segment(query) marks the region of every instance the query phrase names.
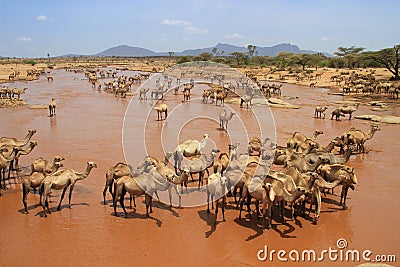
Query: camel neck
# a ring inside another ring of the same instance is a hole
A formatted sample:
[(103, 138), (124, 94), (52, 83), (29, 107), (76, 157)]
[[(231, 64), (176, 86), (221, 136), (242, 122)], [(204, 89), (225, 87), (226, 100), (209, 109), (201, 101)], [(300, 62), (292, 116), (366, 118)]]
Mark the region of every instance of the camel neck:
[(84, 173), (78, 174), (77, 175), (78, 180), (82, 180), (86, 178), (87, 178), (90, 173), (90, 172), (93, 167), (88, 165)]

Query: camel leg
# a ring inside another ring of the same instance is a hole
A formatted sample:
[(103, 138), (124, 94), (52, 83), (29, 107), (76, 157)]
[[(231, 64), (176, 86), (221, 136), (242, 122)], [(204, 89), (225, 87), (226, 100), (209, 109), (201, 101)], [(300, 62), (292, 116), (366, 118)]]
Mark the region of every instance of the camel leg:
[(268, 202), (264, 201), (262, 203), (262, 230), (266, 229), (265, 228), (266, 212), (266, 207), (267, 203)]
[(280, 203), (281, 207), (281, 213), (282, 221), (285, 225), (286, 221), (284, 215), (284, 213), (285, 203), (283, 199)]
[(22, 184), (22, 190), (23, 196), (22, 200), (24, 207), (24, 213), (28, 214), (29, 213), (27, 207), (27, 196), (29, 192), (29, 187), (25, 185), (24, 181)]
[(172, 207), (172, 194), (171, 189), (172, 189), (170, 185), (168, 188), (169, 199), (170, 203), (170, 210)]
[[(149, 212), (150, 213), (152, 213), (151, 200), (151, 195), (150, 197), (147, 193), (145, 196), (146, 212), (146, 218), (150, 217), (149, 216)], [(150, 209), (150, 212), (149, 211)]]
[(58, 211), (61, 210), (61, 204), (64, 197), (66, 191), (68, 187), (65, 187), (63, 190), (60, 200), (59, 204), (57, 208)]
[(127, 215), (127, 212), (124, 205), (124, 199), (126, 192), (126, 191), (123, 187), (123, 189), (120, 196), (120, 204), (123, 209), (125, 215)]
[(213, 223), (214, 227), (216, 224), (218, 213), (218, 207), (219, 199), (218, 199), (215, 201), (216, 203), (215, 218)]
[(68, 207), (71, 208), (72, 207), (71, 204), (71, 199), (74, 186), (74, 184), (71, 184), (70, 187), (69, 198), (69, 202)]
[(211, 195), (211, 199), (212, 209), (214, 209), (214, 195)]
[(240, 199), (239, 208), (239, 219), (241, 219), (241, 214), (243, 206), (243, 199)]
[[(222, 201), (222, 208), (223, 222), (226, 222), (225, 215), (224, 216), (225, 210), (226, 200), (226, 196), (223, 196)], [(218, 208), (218, 204), (217, 202), (217, 206)]]
[(348, 208), (346, 204), (347, 195), (349, 187), (347, 186), (342, 188), (342, 192), (341, 196), (340, 205), (342, 205), (342, 198), (343, 200), (343, 209), (347, 210)]
[[(179, 200), (178, 199), (179, 205), (178, 203), (178, 208), (181, 208), (181, 193), (179, 192), (178, 185), (174, 186), (176, 192), (178, 196), (178, 198)], [(182, 191), (183, 193), (183, 188)]]
[(116, 208), (116, 204), (118, 200), (119, 195), (119, 191), (117, 191), (116, 186), (116, 184), (114, 184), (114, 188), (113, 203), (114, 215), (117, 216)]
[(267, 229), (270, 229), (271, 228), (272, 216), (272, 207), (273, 203), (269, 203), (268, 206), (268, 220)]
[(103, 205), (107, 204), (106, 203), (106, 193), (108, 188), (109, 188), (111, 195), (112, 193), (111, 189), (111, 185), (109, 186), (107, 182), (106, 180), (106, 182), (105, 187), (103, 191)]
[(316, 201), (315, 205), (316, 205), (313, 221), (313, 225), (314, 224), (316, 225), (318, 221), (320, 215), (321, 205), (321, 195), (319, 190), (315, 190), (315, 197)]
[(260, 201), (256, 200), (255, 204), (256, 210), (256, 212), (257, 220), (260, 214), (259, 209), (259, 202)]
[(208, 190), (207, 191), (207, 213), (211, 212), (210, 211), (210, 207), (209, 209), (210, 200), (209, 202), (210, 198), (210, 194)]

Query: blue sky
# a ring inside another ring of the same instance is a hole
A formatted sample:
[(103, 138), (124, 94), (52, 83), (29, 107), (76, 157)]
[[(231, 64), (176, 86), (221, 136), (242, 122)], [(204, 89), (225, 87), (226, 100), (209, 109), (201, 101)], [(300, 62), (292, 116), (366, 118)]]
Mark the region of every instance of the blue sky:
[(218, 0), (180, 1), (176, 0), (154, 1), (139, 0), (135, 1), (73, 0), (58, 1), (2, 0), (0, 4), (0, 56), (23, 57), (42, 57), (48, 54), (55, 56), (71, 53), (84, 54), (95, 54), (108, 48), (122, 44), (147, 48), (156, 51), (180, 51), (192, 48), (200, 48), (212, 46), (220, 42), (243, 46), (250, 44), (258, 46), (270, 46), (285, 42), (295, 44), (301, 48), (332, 53), (340, 46), (357, 46), (364, 47), (368, 50), (378, 50), (400, 43), (400, 27), (399, 20), (400, 1), (396, 0), (312, 0), (308, 1), (284, 0)]

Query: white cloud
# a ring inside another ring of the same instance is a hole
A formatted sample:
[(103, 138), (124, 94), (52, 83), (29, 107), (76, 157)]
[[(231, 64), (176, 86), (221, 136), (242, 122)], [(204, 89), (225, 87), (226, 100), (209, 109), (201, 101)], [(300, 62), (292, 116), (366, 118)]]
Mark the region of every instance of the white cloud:
[(189, 26), (184, 28), (185, 33), (192, 34), (204, 34), (208, 33), (208, 30), (206, 29), (202, 29), (197, 27)]
[(168, 40), (165, 38), (161, 38), (160, 37), (159, 42), (166, 42)]
[(328, 37), (322, 37), (321, 40), (324, 41), (328, 41), (331, 39)]
[(31, 41), (31, 38), (29, 37), (22, 37), (18, 39), (18, 41), (23, 42), (27, 42)]
[(189, 42), (191, 40), (187, 38), (184, 38), (183, 41), (185, 42)]
[(241, 35), (237, 33), (235, 33), (231, 34), (225, 35), (225, 38), (228, 39), (243, 39), (243, 35)]
[(174, 20), (164, 19), (162, 22), (162, 24), (172, 26), (186, 26), (191, 25), (191, 23), (187, 21), (181, 20)]
[(40, 16), (36, 17), (36, 20), (41, 21), (47, 21), (48, 20), (47, 16), (43, 15), (38, 15)]

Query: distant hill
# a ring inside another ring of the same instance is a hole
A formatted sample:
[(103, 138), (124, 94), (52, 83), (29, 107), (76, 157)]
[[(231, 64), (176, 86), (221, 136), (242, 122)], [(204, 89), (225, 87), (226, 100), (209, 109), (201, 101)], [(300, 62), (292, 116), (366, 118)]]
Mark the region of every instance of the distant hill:
[[(168, 56), (168, 52), (157, 52), (147, 49), (139, 47), (134, 47), (126, 45), (122, 45), (113, 47), (91, 56), (109, 56), (132, 57), (164, 56)], [(191, 49), (185, 50), (181, 52), (174, 52), (174, 56), (196, 56), (204, 52), (212, 53), (213, 48), (217, 48), (217, 53), (221, 53), (223, 51), (223, 56), (228, 56), (234, 52), (238, 52), (247, 53), (248, 51), (247, 47), (236, 46), (234, 45), (222, 43), (218, 43), (218, 44), (212, 47), (203, 48), (197, 49)], [(259, 56), (268, 56), (273, 57), (277, 55), (281, 52), (289, 52), (297, 54), (302, 53), (314, 54), (318, 53), (317, 51), (307, 50), (302, 50), (296, 45), (288, 43), (283, 43), (274, 46), (268, 47), (256, 47), (256, 50)], [(61, 57), (80, 56), (75, 54), (69, 54)], [(332, 55), (322, 52), (324, 55), (331, 57)]]

